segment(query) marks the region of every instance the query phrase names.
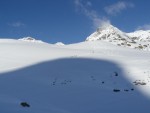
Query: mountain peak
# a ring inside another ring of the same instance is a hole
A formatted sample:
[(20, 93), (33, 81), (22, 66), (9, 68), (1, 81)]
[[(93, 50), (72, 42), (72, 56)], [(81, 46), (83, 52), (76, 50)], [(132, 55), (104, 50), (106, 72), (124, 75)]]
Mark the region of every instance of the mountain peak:
[(56, 44), (55, 42), (55, 45), (60, 46), (64, 46), (65, 44), (61, 42), (57, 42)]
[(128, 38), (125, 34), (125, 33), (120, 30), (112, 25), (110, 23), (109, 25), (105, 25), (97, 29), (96, 32), (95, 32), (88, 37), (87, 37), (86, 41), (90, 41), (101, 40), (114, 40), (115, 38), (115, 40), (123, 38), (124, 40), (124, 38)]
[(107, 29), (116, 28), (111, 24), (105, 24), (100, 27), (97, 29)]
[(44, 43), (44, 42), (40, 40), (36, 40), (35, 38), (31, 37), (27, 36), (29, 37), (24, 37), (17, 40), (19, 40), (29, 42), (35, 42), (40, 43)]
[(109, 42), (115, 45), (120, 46), (132, 48), (143, 50), (150, 50), (149, 47), (150, 49), (150, 30), (144, 31), (145, 30), (136, 31), (131, 33), (127, 33), (123, 32), (117, 28), (110, 24), (107, 24), (99, 28), (92, 34), (88, 37), (87, 37), (86, 41), (96, 41), (101, 40)]

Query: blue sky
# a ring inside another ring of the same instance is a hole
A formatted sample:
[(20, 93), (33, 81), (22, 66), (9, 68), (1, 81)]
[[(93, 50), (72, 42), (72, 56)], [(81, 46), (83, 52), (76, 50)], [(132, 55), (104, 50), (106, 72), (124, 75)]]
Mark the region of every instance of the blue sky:
[(130, 32), (139, 29), (150, 29), (150, 0), (126, 0), (122, 1), (116, 0), (0, 0), (0, 38), (20, 38), (28, 36), (45, 41), (51, 43), (59, 42), (60, 41), (64, 43), (74, 43), (84, 41), (86, 37), (96, 30), (96, 28), (104, 24), (110, 23), (113, 25), (126, 32)]

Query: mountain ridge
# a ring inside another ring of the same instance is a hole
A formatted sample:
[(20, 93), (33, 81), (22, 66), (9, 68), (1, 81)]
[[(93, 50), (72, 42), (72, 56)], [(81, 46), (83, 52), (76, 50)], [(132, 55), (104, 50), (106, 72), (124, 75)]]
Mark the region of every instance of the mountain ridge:
[(142, 50), (146, 50), (150, 51), (150, 30), (144, 31), (145, 30), (141, 30), (129, 33), (124, 32), (120, 30), (112, 25), (108, 25), (103, 27), (103, 26), (99, 28), (93, 33), (89, 36), (87, 37), (85, 41), (94, 41), (103, 40), (111, 43), (115, 45), (120, 46), (132, 48)]

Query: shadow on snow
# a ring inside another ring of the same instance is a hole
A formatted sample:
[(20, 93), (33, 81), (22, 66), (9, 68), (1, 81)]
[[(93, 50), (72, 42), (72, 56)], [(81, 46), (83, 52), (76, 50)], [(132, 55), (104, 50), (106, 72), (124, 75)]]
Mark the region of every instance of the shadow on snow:
[[(146, 97), (136, 89), (132, 83), (125, 76), (123, 71), (116, 63), (104, 60), (100, 60), (83, 58), (66, 58), (60, 59), (45, 62), (34, 65), (11, 72), (0, 74), (0, 87), (1, 91), (0, 96), (1, 100), (0, 104), (3, 109), (0, 109), (0, 111), (6, 112), (8, 111), (15, 112), (14, 108), (18, 106), (20, 101), (28, 101), (31, 105), (30, 111), (38, 113), (43, 113), (41, 112), (47, 113), (46, 110), (55, 113), (55, 112), (64, 113), (125, 113), (149, 113), (150, 107), (149, 109), (150, 102), (147, 97)], [(3, 103), (8, 103), (8, 108), (4, 108), (5, 104)], [(113, 92), (114, 89), (121, 90), (118, 92)], [(19, 108), (20, 110), (23, 113), (23, 109)], [(15, 106), (13, 108), (9, 106)], [(4, 102), (7, 100), (9, 102)]]

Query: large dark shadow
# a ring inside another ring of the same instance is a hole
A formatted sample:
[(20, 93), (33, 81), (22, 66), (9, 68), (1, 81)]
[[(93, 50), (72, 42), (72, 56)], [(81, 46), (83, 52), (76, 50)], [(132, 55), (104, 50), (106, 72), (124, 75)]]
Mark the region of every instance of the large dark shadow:
[[(120, 66), (113, 62), (104, 60), (100, 60), (83, 58), (67, 58), (65, 59), (59, 59), (45, 62), (34, 65), (14, 71), (6, 73), (0, 74), (0, 103), (1, 109), (0, 107), (0, 112), (6, 113), (10, 112), (11, 113), (29, 113), (27, 112), (38, 113), (149, 113), (150, 109), (150, 100), (135, 88), (131, 81), (126, 78), (123, 69), (120, 68)], [(19, 103), (23, 101), (27, 101), (32, 106), (28, 109), (22, 109), (19, 104)], [(118, 92), (113, 92), (114, 89), (121, 90)]]

